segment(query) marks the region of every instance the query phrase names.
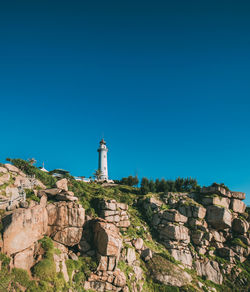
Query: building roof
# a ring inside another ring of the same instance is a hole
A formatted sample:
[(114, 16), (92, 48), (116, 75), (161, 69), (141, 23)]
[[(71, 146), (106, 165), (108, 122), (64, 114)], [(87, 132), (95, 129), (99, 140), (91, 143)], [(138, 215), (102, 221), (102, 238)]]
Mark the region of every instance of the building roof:
[(101, 139), (100, 144), (102, 144), (106, 145), (106, 141), (102, 138), (102, 141)]

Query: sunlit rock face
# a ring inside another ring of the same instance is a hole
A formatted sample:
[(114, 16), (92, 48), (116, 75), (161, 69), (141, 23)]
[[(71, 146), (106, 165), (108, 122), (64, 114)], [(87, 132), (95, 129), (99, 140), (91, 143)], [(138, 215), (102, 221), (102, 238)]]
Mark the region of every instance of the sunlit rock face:
[(85, 210), (79, 204), (63, 202), (56, 202), (47, 206), (48, 218), (48, 230), (47, 234), (53, 238), (54, 240), (67, 246), (73, 246), (79, 243), (81, 239), (82, 235), (82, 228), (84, 224), (85, 220)]
[(18, 209), (14, 211), (3, 219), (3, 251), (10, 255), (16, 253), (25, 249), (31, 246), (35, 242), (43, 237), (47, 233), (48, 227), (48, 216), (47, 211), (45, 207), (40, 205), (35, 205), (34, 207), (27, 209)]

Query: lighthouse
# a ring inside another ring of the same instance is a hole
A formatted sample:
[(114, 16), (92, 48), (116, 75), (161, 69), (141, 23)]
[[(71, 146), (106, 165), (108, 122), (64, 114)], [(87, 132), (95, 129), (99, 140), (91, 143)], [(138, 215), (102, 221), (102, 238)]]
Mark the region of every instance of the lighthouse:
[(97, 151), (99, 152), (99, 156), (98, 169), (100, 171), (101, 177), (100, 175), (100, 180), (104, 180), (108, 181), (108, 172), (107, 159), (107, 155), (108, 149), (106, 145), (106, 143), (103, 138), (100, 142), (100, 145)]

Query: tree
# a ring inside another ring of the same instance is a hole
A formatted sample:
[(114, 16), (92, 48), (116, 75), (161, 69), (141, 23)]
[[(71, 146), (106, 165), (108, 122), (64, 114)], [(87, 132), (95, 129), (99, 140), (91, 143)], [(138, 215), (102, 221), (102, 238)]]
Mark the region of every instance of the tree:
[(149, 181), (148, 179), (144, 177), (145, 178), (142, 178), (141, 184), (140, 191), (142, 195), (147, 195), (145, 194), (149, 193), (150, 190), (149, 185)]
[(161, 192), (159, 190), (160, 184), (160, 180), (157, 178), (155, 181), (155, 191), (157, 192)]
[(149, 182), (149, 188), (150, 192), (154, 193), (156, 190), (155, 184), (153, 180), (151, 179)]
[(33, 165), (37, 163), (35, 162), (37, 162), (35, 158), (30, 158), (27, 160), (30, 165)]
[(118, 182), (121, 184), (131, 186), (137, 185), (139, 182), (138, 177), (136, 176), (134, 177), (130, 175), (130, 176), (123, 178)]
[(101, 178), (102, 173), (99, 169), (97, 170), (93, 173), (93, 176), (97, 179), (95, 180), (100, 180)]
[(179, 177), (175, 180), (175, 188), (177, 192), (180, 192), (185, 191), (184, 186), (184, 179)]

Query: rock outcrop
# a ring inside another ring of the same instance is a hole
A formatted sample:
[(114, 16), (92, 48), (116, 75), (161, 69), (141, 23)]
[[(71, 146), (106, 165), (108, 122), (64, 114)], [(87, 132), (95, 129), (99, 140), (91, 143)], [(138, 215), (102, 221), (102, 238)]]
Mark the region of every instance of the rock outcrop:
[[(196, 291), (216, 291), (205, 283), (198, 282), (189, 269), (195, 270), (197, 275), (218, 284), (222, 284), (226, 277), (236, 279), (243, 285), (247, 285), (247, 278), (238, 266), (244, 263), (250, 252), (249, 217), (245, 212), (244, 193), (230, 191), (222, 185), (214, 184), (210, 187), (202, 188), (200, 193), (179, 193), (151, 194), (140, 198), (133, 194), (133, 203), (129, 209), (127, 204), (118, 202), (119, 200), (101, 198), (94, 193), (93, 197), (96, 204), (91, 205), (93, 201), (85, 202), (84, 206), (92, 206), (86, 211), (77, 201), (82, 202), (84, 197), (78, 199), (71, 190), (73, 189), (78, 197), (80, 192), (72, 187), (75, 182), (66, 178), (55, 181), (47, 188), (35, 178), (26, 175), (16, 167), (10, 164), (0, 165), (0, 203), (2, 222), (2, 236), (0, 240), (0, 250), (10, 257), (9, 269), (15, 268), (27, 270), (31, 277), (39, 262), (51, 268), (51, 273), (59, 273), (61, 282), (73, 292), (79, 289), (102, 291), (143, 292), (150, 288), (146, 285), (164, 285), (188, 289), (190, 287)], [(27, 201), (19, 199), (24, 190), (30, 195)], [(101, 186), (95, 185), (87, 189), (94, 192)], [(166, 286), (153, 286), (155, 291), (159, 288)], [(25, 291), (26, 287), (20, 286), (20, 290)], [(33, 282), (39, 281), (37, 274)], [(51, 279), (48, 286), (54, 286)]]
[[(245, 261), (250, 251), (250, 240), (246, 239), (248, 237), (249, 223), (239, 215), (244, 213), (246, 207), (243, 201), (245, 194), (238, 192), (232, 192), (221, 186), (216, 184), (210, 187), (203, 188), (201, 194), (173, 193), (166, 194), (162, 200), (152, 197), (144, 200), (143, 207), (149, 219), (152, 226), (158, 233), (160, 240), (168, 250), (173, 257), (187, 267), (196, 269), (198, 274), (216, 283), (221, 284), (223, 280), (224, 267), (216, 261), (216, 256), (223, 258), (232, 263)], [(209, 260), (203, 256), (209, 256)]]
[(58, 202), (47, 205), (47, 209), (48, 214), (48, 230), (47, 234), (53, 238), (56, 241), (67, 246), (73, 246), (79, 243), (81, 239), (82, 235), (82, 230), (85, 220), (85, 211), (82, 206), (75, 203), (69, 202), (70, 203), (64, 202)]
[(35, 205), (34, 207), (27, 209), (19, 209), (14, 211), (10, 214), (3, 218), (3, 252), (9, 255), (17, 253), (26, 249), (30, 247), (37, 241), (43, 237), (47, 233), (48, 227), (48, 215), (45, 207), (40, 205)]
[(130, 225), (129, 216), (127, 212), (128, 208), (128, 205), (124, 203), (119, 203), (114, 200), (102, 200), (99, 202), (100, 216), (109, 222), (114, 223), (116, 226), (126, 230)]

